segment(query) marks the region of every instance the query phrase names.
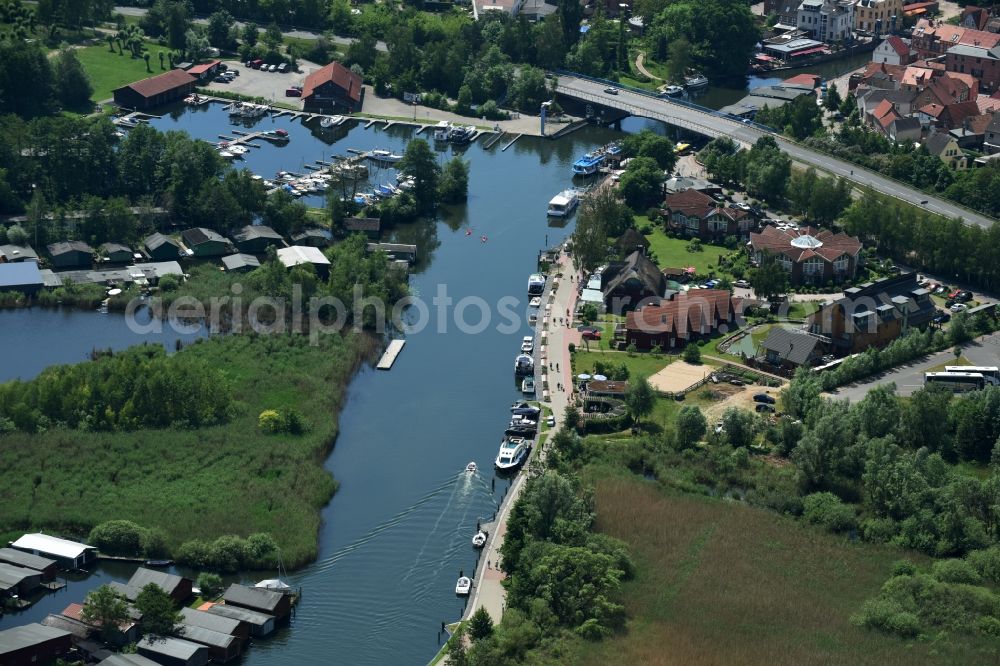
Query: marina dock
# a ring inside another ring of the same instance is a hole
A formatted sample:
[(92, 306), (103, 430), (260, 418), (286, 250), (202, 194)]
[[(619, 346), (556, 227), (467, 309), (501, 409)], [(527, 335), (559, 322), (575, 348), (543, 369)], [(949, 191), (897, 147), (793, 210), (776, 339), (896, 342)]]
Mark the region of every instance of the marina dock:
[(405, 345), (405, 340), (399, 339), (394, 339), (389, 344), (378, 363), (376, 368), (380, 370), (390, 370)]

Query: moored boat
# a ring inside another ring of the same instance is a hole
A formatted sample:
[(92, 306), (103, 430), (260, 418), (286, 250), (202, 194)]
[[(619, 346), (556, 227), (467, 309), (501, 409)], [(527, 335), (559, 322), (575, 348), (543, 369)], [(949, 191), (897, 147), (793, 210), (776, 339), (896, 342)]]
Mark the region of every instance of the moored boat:
[(699, 72), (696, 72), (684, 77), (685, 87), (689, 89), (701, 89), (707, 87), (709, 83), (709, 81), (705, 75)]
[(535, 383), (533, 378), (527, 377), (522, 381), (521, 388), (523, 394), (530, 395), (535, 393)]
[(472, 538), (472, 544), (474, 548), (479, 549), (484, 547), (488, 538), (488, 533), (480, 529)]
[(667, 85), (664, 89), (662, 94), (667, 97), (678, 97), (682, 95), (684, 91), (684, 87), (677, 85)]
[(520, 375), (526, 375), (534, 373), (534, 362), (531, 356), (526, 354), (519, 354), (515, 359), (514, 366), (515, 374)]
[(505, 437), (502, 442), (495, 463), (495, 468), (500, 472), (517, 470), (526, 460), (530, 452), (530, 445), (527, 440), (522, 437)]
[(461, 576), (456, 583), (455, 593), (459, 596), (468, 596), (470, 593), (472, 585), (472, 580), (466, 576)]
[(381, 149), (375, 149), (370, 152), (368, 158), (373, 161), (387, 163), (395, 163), (400, 161), (403, 156), (390, 152), (392, 151)]
[(573, 189), (568, 189), (562, 191), (550, 200), (548, 204), (547, 215), (555, 217), (565, 217), (570, 215), (579, 203), (579, 193)]

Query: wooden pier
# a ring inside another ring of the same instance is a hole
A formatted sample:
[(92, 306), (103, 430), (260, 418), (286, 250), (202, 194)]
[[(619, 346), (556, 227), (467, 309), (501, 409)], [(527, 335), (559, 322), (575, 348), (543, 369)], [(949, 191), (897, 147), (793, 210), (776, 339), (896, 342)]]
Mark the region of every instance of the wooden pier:
[(390, 343), (376, 366), (380, 370), (390, 370), (405, 345), (405, 340), (401, 339), (393, 339)]
[(507, 135), (506, 131), (502, 130), (500, 132), (496, 133), (485, 142), (483, 146), (483, 150), (491, 148), (500, 141)]
[(501, 153), (505, 151), (513, 145), (517, 140), (523, 136), (523, 134), (518, 134), (512, 138), (509, 143), (508, 143), (501, 149)]

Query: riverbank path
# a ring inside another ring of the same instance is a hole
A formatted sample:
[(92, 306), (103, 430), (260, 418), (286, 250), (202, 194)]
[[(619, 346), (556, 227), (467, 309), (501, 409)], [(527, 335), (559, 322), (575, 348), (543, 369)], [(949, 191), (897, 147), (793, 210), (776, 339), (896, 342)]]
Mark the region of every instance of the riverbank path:
[(659, 81), (663, 81), (663, 79), (651, 73), (645, 68), (644, 63), (645, 54), (641, 52), (637, 55), (635, 62), (636, 69), (642, 74), (652, 80)]
[[(562, 426), (573, 388), (571, 364), (568, 344), (580, 344), (580, 332), (571, 326), (572, 318), (567, 321), (566, 313), (573, 313), (576, 304), (578, 279), (570, 257), (562, 252), (555, 275), (563, 276), (549, 281), (547, 297), (552, 304), (554, 319), (541, 329), (548, 332), (548, 359), (554, 366), (549, 372), (550, 401), (545, 404), (551, 408), (557, 425), (546, 433), (546, 445)], [(492, 533), (478, 561), (473, 591), (462, 619), (467, 620), (481, 607), (485, 607), (496, 624), (501, 620), (505, 607), (505, 590), (501, 582), (507, 577), (502, 570), (501, 550), (511, 509), (522, 491), (528, 475), (523, 471), (517, 475), (502, 504), (492, 527)], [(545, 454), (544, 447), (536, 447), (527, 466), (536, 460), (543, 459)], [(554, 370), (557, 363), (560, 370)]]

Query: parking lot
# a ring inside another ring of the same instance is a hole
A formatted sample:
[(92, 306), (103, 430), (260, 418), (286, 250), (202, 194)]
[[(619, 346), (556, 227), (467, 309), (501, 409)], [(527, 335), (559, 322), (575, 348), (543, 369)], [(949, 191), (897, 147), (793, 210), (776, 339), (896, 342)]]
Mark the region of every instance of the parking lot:
[(211, 90), (227, 91), (249, 96), (261, 97), (272, 101), (283, 102), (300, 106), (300, 98), (285, 97), (285, 89), (294, 86), (302, 86), (308, 72), (314, 71), (318, 66), (309, 63), (301, 62), (300, 67), (303, 71), (286, 73), (268, 72), (245, 67), (242, 62), (226, 60), (224, 64), (240, 73), (231, 83), (225, 83), (218, 81), (212, 81), (206, 87)]

